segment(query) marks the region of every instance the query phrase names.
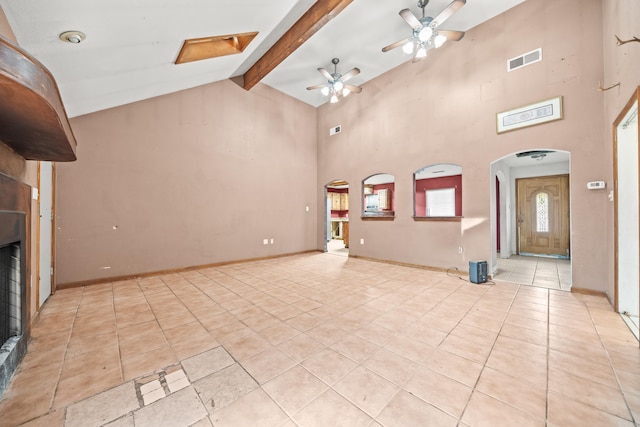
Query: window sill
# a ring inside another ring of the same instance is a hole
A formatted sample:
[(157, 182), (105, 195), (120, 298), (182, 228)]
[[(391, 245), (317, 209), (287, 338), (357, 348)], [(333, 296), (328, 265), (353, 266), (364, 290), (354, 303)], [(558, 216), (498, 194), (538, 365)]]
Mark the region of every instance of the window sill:
[(362, 214), (361, 218), (362, 220), (387, 221), (393, 221), (395, 218), (395, 212), (391, 211), (386, 211), (388, 212), (366, 212)]
[(427, 217), (413, 216), (414, 221), (440, 222), (461, 222), (461, 219), (465, 217), (461, 216), (447, 217)]

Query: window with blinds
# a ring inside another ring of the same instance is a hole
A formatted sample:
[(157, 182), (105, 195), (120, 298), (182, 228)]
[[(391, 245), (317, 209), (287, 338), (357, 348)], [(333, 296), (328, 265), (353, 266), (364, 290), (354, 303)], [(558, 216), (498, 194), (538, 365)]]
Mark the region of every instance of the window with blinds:
[(440, 189), (426, 190), (426, 209), (427, 217), (449, 217), (455, 216), (455, 188), (446, 188)]

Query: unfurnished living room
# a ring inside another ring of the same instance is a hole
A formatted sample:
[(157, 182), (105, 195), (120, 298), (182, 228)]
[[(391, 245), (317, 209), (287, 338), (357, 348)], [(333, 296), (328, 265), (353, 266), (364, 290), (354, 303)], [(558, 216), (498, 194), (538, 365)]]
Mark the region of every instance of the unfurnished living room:
[(640, 93), (640, 4), (635, 0), (330, 0), (110, 2), (0, 0), (0, 425), (5, 426), (635, 426), (640, 425), (640, 353), (638, 325), (640, 278), (638, 103)]

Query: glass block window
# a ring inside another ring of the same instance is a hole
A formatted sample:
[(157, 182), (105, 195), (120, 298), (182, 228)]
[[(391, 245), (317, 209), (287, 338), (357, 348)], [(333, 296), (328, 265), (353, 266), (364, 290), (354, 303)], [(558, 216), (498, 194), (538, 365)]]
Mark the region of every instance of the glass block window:
[(542, 192), (537, 194), (536, 199), (536, 232), (549, 232), (549, 217), (548, 213), (549, 209), (548, 204), (548, 195)]

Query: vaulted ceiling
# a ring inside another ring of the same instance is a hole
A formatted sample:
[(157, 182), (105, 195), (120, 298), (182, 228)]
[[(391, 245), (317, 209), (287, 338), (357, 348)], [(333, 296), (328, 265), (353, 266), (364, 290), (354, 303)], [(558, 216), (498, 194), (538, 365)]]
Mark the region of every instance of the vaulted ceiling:
[[(399, 48), (383, 54), (381, 47), (410, 36), (412, 30), (398, 14), (401, 9), (410, 8), (416, 16), (422, 16), (416, 0), (272, 0), (268, 2), (255, 0), (169, 0), (105, 1), (67, 0), (63, 2), (48, 0), (0, 0), (3, 9), (20, 45), (46, 66), (56, 78), (68, 115), (73, 117), (233, 77), (243, 77), (247, 89), (261, 82), (313, 106), (318, 106), (329, 100), (317, 91), (307, 91), (306, 87), (327, 82), (317, 70), (319, 66), (333, 72), (332, 58), (339, 57), (338, 71), (343, 73), (357, 66), (362, 72), (349, 82), (358, 86), (411, 59)], [(241, 53), (175, 65), (175, 61), (185, 39), (244, 33), (259, 32)], [(468, 0), (467, 4), (447, 21), (443, 28), (467, 31), (525, 0)], [(86, 39), (77, 45), (60, 40), (59, 35), (69, 29), (86, 33)], [(425, 10), (427, 15), (436, 16), (451, 0), (431, 0)], [(436, 53), (425, 60), (437, 60)]]

